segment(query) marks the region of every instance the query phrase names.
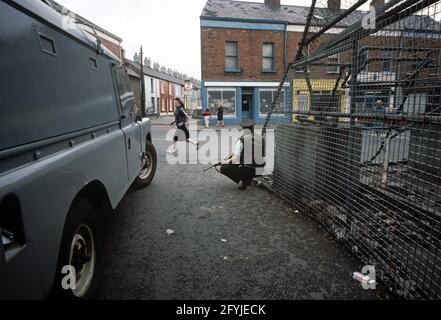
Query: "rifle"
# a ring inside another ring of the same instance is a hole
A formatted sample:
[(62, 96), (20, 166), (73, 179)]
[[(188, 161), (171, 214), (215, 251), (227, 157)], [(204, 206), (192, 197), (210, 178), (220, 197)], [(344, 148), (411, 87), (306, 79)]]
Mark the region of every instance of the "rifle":
[[(219, 162), (215, 164), (204, 170), (203, 173), (204, 173), (215, 167), (219, 166), (223, 163), (221, 162)], [(231, 159), (233, 156), (233, 155), (229, 157), (225, 159), (223, 160), (226, 160)]]
[(221, 162), (220, 162), (218, 163), (217, 163), (204, 170), (203, 173), (204, 173), (212, 169), (213, 168), (221, 165)]

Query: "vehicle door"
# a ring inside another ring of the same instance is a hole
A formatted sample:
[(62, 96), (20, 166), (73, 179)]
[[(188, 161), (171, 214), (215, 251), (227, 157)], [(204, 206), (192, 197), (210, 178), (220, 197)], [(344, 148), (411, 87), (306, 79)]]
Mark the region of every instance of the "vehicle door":
[(131, 181), (140, 173), (142, 166), (142, 160), (141, 137), (139, 124), (135, 121), (136, 113), (136, 106), (134, 93), (131, 87), (129, 78), (123, 67), (118, 65), (114, 65), (114, 71), (118, 96), (119, 94), (121, 121), (121, 128), (124, 133), (127, 161), (128, 180)]

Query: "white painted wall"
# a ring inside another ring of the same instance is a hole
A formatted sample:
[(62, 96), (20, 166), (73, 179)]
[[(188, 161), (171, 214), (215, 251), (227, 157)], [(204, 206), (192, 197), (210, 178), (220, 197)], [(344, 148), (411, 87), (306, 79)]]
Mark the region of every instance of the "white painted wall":
[[(152, 108), (152, 98), (154, 98), (155, 99), (154, 110), (155, 113), (159, 113), (158, 98), (160, 98), (160, 82), (158, 79), (150, 77), (151, 76), (145, 76), (145, 84), (146, 100), (147, 108)], [(153, 88), (152, 85), (152, 79), (153, 81)]]
[(175, 96), (177, 97), (181, 97), (179, 98), (183, 99), (183, 93), (181, 85), (177, 84), (174, 84), (175, 88)]

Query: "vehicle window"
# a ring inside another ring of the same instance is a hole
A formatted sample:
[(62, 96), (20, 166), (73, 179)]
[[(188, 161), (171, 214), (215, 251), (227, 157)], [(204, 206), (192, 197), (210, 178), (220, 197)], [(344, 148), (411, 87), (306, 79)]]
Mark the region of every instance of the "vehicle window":
[(118, 90), (122, 108), (122, 114), (126, 117), (134, 116), (135, 112), (135, 98), (134, 93), (131, 87), (129, 78), (126, 72), (121, 68), (117, 68), (115, 71)]

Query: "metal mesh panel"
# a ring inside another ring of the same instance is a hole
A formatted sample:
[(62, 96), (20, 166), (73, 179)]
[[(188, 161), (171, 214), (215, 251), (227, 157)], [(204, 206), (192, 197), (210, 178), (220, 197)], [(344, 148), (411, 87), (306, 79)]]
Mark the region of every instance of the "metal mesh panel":
[[(441, 1), (391, 0), (373, 11), (366, 7), (367, 1), (342, 1), (343, 10), (323, 9), (328, 5), (327, 1), (313, 1), (306, 28), (296, 59), (290, 64), (283, 81), (290, 81), (293, 89), (292, 100), (293, 111), (285, 114), (269, 113), (265, 128), (272, 127), (276, 130), (276, 142), (273, 179), (268, 180), (271, 188), (282, 197), (296, 204), (330, 231), (366, 264), (374, 265), (382, 281), (398, 295), (411, 299), (441, 299), (441, 269), (440, 238), (441, 197), (440, 193), (441, 169), (441, 81), (440, 68), (441, 30), (440, 17)], [(291, 120), (291, 124), (282, 124), (288, 114)], [(273, 109), (277, 110), (277, 94), (273, 102)], [(369, 14), (374, 17), (373, 21), (364, 18)]]

